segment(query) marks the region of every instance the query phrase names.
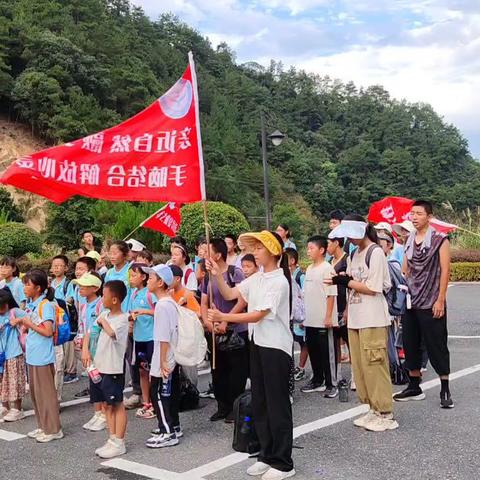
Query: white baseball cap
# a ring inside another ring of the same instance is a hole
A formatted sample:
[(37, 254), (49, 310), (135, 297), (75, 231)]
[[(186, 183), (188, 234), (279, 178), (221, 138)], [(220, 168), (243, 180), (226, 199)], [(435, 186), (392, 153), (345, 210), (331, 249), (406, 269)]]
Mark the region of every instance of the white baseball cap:
[(400, 235), (403, 233), (402, 230), (405, 230), (411, 233), (416, 230), (413, 224), (410, 220), (405, 220), (401, 223), (397, 223), (392, 226), (393, 230), (396, 234)]
[(386, 230), (392, 233), (392, 225), (386, 222), (378, 222), (380, 223), (376, 224), (374, 228), (377, 230)]
[(140, 242), (132, 238), (130, 238), (126, 243), (128, 244), (131, 251), (136, 252), (141, 252), (146, 249), (146, 246)]

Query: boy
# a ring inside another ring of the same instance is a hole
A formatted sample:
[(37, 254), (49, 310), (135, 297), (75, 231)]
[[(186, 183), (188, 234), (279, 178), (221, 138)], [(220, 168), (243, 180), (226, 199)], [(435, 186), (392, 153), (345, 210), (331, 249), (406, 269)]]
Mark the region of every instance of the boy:
[(142, 263), (147, 265), (148, 266), (152, 266), (153, 262), (153, 256), (151, 252), (147, 250), (143, 250), (137, 254), (136, 263)]
[(152, 437), (147, 440), (146, 444), (147, 448), (162, 448), (177, 445), (179, 442), (178, 438), (183, 435), (180, 425), (179, 416), (180, 392), (179, 366), (176, 364), (172, 345), (176, 345), (178, 340), (178, 310), (174, 302), (168, 293), (174, 281), (172, 270), (167, 265), (158, 265), (150, 268), (145, 267), (144, 271), (150, 275), (146, 287), (158, 298), (154, 314), (154, 349), (150, 373), (151, 377), (151, 390), (150, 395), (158, 421), (158, 428)]
[(258, 267), (255, 260), (254, 256), (251, 254), (245, 254), (241, 260), (241, 267), (245, 278), (248, 278), (254, 274), (258, 272)]
[(330, 280), (335, 273), (334, 269), (325, 259), (327, 248), (327, 238), (317, 235), (308, 238), (307, 253), (313, 263), (307, 269), (305, 279), (304, 295), (305, 301), (305, 318), (306, 340), (314, 377), (300, 390), (305, 393), (325, 391), (324, 398), (334, 398), (339, 394), (336, 385), (336, 378), (335, 351), (333, 333), (333, 327), (338, 327), (336, 299), (337, 295), (337, 287), (333, 285), (327, 286), (324, 281)]
[(123, 401), (123, 392), (125, 383), (124, 368), (124, 359), (128, 334), (128, 314), (122, 312), (121, 305), (127, 294), (127, 289), (123, 282), (118, 280), (113, 280), (105, 284), (103, 294), (103, 305), (109, 311), (103, 313), (96, 321), (96, 325), (101, 328), (94, 358), (94, 369), (98, 371), (93, 373), (100, 374), (101, 378), (97, 384), (90, 378), (91, 401), (95, 403), (103, 402), (105, 406), (107, 423), (110, 437), (104, 445), (95, 451), (96, 455), (105, 459), (112, 458), (126, 453), (125, 443), (124, 439), (127, 425), (127, 416)]
[[(295, 368), (294, 373), (294, 377), (295, 381), (299, 381), (305, 378), (305, 366), (308, 359), (308, 349), (305, 340), (305, 328), (303, 324), (294, 322), (293, 325), (293, 330), (294, 340), (299, 344), (301, 349), (298, 367)], [(289, 268), (291, 273), (292, 282), (296, 282), (301, 291), (303, 291), (305, 279), (305, 275), (298, 264), (298, 258), (299, 258), (297, 250), (292, 248), (285, 249), (285, 253), (288, 257)]]

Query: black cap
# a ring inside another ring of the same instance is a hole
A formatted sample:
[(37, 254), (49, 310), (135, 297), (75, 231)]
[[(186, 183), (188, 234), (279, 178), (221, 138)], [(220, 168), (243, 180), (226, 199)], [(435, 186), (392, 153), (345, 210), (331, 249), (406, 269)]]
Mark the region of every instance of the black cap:
[(170, 270), (171, 268), (174, 277), (178, 277), (183, 278), (183, 270), (179, 267), (175, 265), (170, 265)]

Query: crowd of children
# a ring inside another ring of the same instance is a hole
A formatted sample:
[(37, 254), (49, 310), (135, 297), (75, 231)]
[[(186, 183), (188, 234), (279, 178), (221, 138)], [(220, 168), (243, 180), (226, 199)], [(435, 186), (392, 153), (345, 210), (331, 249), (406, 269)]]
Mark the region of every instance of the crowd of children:
[[(306, 253), (311, 262), (305, 272), (299, 267), (299, 255), (286, 225), (280, 225), (276, 232), (258, 232), (210, 240), (210, 251), (203, 239), (196, 243), (196, 255), (192, 264), (184, 238), (177, 237), (171, 240), (171, 260), (166, 264), (153, 265), (153, 255), (137, 240), (111, 242), (107, 250), (97, 251), (91, 232), (84, 232), (78, 258), (73, 267), (75, 279), (69, 281), (70, 261), (64, 254), (53, 257), (49, 277), (44, 270), (32, 269), (21, 277), (15, 258), (0, 259), (0, 421), (11, 422), (23, 419), (22, 402), (29, 390), (38, 427), (27, 435), (42, 444), (63, 438), (59, 409), (63, 384), (75, 382), (82, 373), (89, 377), (88, 395), (93, 406), (93, 416), (82, 428), (93, 431), (108, 430), (107, 442), (94, 452), (103, 459), (125, 454), (126, 409), (138, 407), (135, 416), (141, 419), (157, 418), (158, 426), (146, 441), (148, 449), (175, 446), (183, 435), (179, 415), (181, 378), (197, 387), (197, 366), (179, 366), (176, 360), (182, 307), (202, 322), (211, 351), (214, 340), (217, 354), (210, 393), (219, 405), (210, 420), (233, 423), (233, 401), (246, 390), (247, 379), (251, 379), (253, 416), (260, 445), (258, 461), (247, 471), (251, 475), (262, 475), (263, 480), (280, 480), (295, 475), (292, 457), (292, 382), (304, 379), (306, 364), (309, 358), (313, 375), (301, 389), (303, 393), (321, 392), (329, 400), (338, 396), (341, 343), (347, 344), (359, 399), (370, 406), (368, 414), (354, 421), (355, 425), (375, 432), (399, 427), (393, 416), (392, 387), (388, 363), (387, 344), (392, 317), (385, 294), (392, 284), (386, 257), (399, 255), (392, 234), (386, 235), (355, 215), (340, 218), (334, 213), (329, 238), (315, 235), (306, 242)], [(441, 331), (437, 340), (428, 339), (427, 346), (442, 380), (442, 407), (454, 407), (448, 387), (448, 350), (441, 342)], [(396, 400), (420, 399), (423, 394), (419, 386), (419, 354), (416, 349), (409, 386)], [(126, 368), (132, 383), (133, 395), (124, 400)], [(60, 341), (60, 328), (68, 318), (71, 337)], [(300, 343), (299, 364), (294, 368), (293, 341)], [(431, 233), (426, 222), (422, 227), (440, 246), (444, 239)], [(432, 318), (445, 313), (436, 302)], [(429, 217), (429, 203), (419, 203)], [(405, 256), (403, 267), (409, 267), (411, 260)]]

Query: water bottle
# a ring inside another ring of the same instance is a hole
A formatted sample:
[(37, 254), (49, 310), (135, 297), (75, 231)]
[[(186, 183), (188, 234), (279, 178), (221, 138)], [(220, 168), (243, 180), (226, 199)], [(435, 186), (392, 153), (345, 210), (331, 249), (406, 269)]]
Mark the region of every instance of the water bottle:
[(240, 431), (242, 435), (249, 435), (251, 430), (251, 419), (249, 416), (245, 416)]
[(172, 375), (173, 374), (170, 374), (167, 379), (163, 379), (162, 381), (162, 385), (160, 395), (163, 397), (170, 397), (171, 393)]
[(339, 401), (342, 402), (348, 402), (349, 400), (349, 387), (348, 382), (344, 379), (342, 379), (338, 384), (339, 397)]
[(95, 368), (94, 364), (91, 364), (88, 368), (87, 370), (89, 377), (94, 384), (98, 384), (102, 379), (102, 377), (100, 373), (96, 367)]

